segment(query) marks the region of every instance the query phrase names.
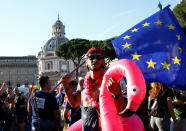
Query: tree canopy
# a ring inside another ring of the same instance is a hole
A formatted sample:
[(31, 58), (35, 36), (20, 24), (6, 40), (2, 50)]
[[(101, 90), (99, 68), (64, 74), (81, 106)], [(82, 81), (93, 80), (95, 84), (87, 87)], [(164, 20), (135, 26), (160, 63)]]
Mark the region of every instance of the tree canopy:
[(179, 22), (182, 27), (185, 34), (186, 36), (186, 1), (184, 0), (181, 1), (181, 2), (174, 7), (173, 12)]
[[(73, 39), (58, 45), (58, 47), (57, 47), (55, 52), (57, 56), (66, 60), (72, 60), (72, 63), (73, 61), (75, 67), (76, 67), (81, 64), (80, 63), (83, 58), (83, 56), (89, 48), (90, 47), (89, 42), (89, 40), (77, 38), (78, 39)], [(76, 79), (78, 76), (78, 68), (76, 71)]]
[[(106, 60), (107, 66), (110, 61), (116, 58), (116, 55), (113, 47), (111, 43), (110, 42), (117, 37), (114, 37), (103, 41), (101, 40), (94, 40), (90, 41), (85, 39), (76, 38), (78, 39), (73, 39), (58, 45), (55, 52), (57, 56), (66, 60), (67, 60), (71, 59), (75, 66), (76, 67), (81, 64), (81, 62), (83, 58), (82, 56), (92, 47), (94, 46), (102, 48), (105, 47), (103, 50), (104, 50), (105, 58), (107, 58), (107, 62)], [(78, 75), (78, 69), (76, 72), (76, 79)]]

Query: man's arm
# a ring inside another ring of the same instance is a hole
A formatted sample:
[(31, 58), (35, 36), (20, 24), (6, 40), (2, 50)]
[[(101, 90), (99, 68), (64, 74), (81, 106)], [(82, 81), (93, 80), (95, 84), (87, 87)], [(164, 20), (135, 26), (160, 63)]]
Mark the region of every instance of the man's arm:
[(178, 131), (179, 127), (178, 123), (177, 122), (175, 114), (173, 108), (172, 102), (172, 98), (170, 97), (167, 98), (167, 103), (168, 109), (173, 120), (174, 124), (175, 130)]
[(61, 122), (61, 118), (60, 111), (58, 110), (54, 110), (53, 113), (57, 123), (58, 130), (61, 131), (62, 129)]
[(30, 102), (27, 103), (28, 115), (31, 116), (32, 116), (32, 108)]
[(81, 91), (78, 89), (76, 92), (76, 94), (72, 94), (72, 92), (70, 88), (69, 89), (65, 89), (66, 94), (70, 105), (71, 105), (72, 108), (75, 108), (79, 106), (81, 102)]
[(76, 94), (72, 94), (71, 88), (69, 86), (69, 82), (70, 84), (71, 78), (73, 76), (69, 76), (67, 73), (62, 79), (62, 83), (66, 93), (68, 100), (68, 101), (72, 108), (75, 108), (80, 105), (81, 101), (81, 88), (79, 85), (76, 92)]
[(183, 105), (185, 103), (183, 101), (176, 99), (172, 101), (173, 105)]
[(0, 89), (0, 97), (4, 91), (4, 90), (6, 87), (6, 82), (4, 81)]
[(56, 96), (51, 95), (50, 100), (51, 98), (50, 104), (52, 111), (57, 123), (58, 131), (61, 131), (62, 130), (61, 121), (61, 114), (59, 108), (59, 106), (55, 97)]

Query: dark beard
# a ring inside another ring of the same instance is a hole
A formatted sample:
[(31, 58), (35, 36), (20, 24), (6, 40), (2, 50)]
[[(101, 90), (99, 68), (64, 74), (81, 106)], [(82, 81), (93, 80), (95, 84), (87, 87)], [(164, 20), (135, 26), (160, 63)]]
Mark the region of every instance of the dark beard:
[(99, 71), (103, 68), (102, 67), (101, 65), (99, 68), (92, 68), (89, 66), (88, 65), (88, 69), (95, 72)]

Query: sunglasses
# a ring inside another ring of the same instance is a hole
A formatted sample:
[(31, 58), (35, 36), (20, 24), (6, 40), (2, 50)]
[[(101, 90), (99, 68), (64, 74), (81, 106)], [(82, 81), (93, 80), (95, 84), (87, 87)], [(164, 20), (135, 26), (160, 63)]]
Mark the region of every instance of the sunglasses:
[(93, 55), (92, 55), (88, 56), (89, 61), (90, 60), (94, 60), (95, 59), (99, 60), (103, 59), (102, 55), (95, 55), (97, 56)]

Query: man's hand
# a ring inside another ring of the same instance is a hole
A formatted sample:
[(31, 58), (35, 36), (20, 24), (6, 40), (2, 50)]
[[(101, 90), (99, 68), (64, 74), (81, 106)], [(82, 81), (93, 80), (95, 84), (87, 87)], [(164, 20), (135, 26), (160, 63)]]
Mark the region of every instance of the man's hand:
[(111, 78), (110, 78), (108, 82), (107, 81), (106, 86), (108, 90), (111, 94), (114, 99), (114, 102), (118, 113), (124, 110), (126, 106), (126, 104), (122, 96), (122, 94), (121, 89), (119, 84), (115, 79)]
[(108, 82), (107, 81), (106, 86), (108, 90), (112, 95), (113, 96), (115, 96), (121, 94), (121, 91), (119, 83), (116, 82), (118, 81), (114, 80), (116, 79), (110, 78)]
[(78, 87), (81, 87), (78, 89), (82, 90), (84, 82), (84, 78), (80, 77), (78, 79)]
[(63, 89), (69, 88), (69, 84), (71, 80), (72, 75), (66, 74), (61, 78), (61, 79), (63, 87), (65, 88)]
[(1, 87), (2, 88), (6, 88), (7, 84), (6, 85), (6, 81), (4, 81)]
[(173, 101), (173, 104), (176, 105), (183, 105), (185, 103), (182, 101), (177, 99)]

